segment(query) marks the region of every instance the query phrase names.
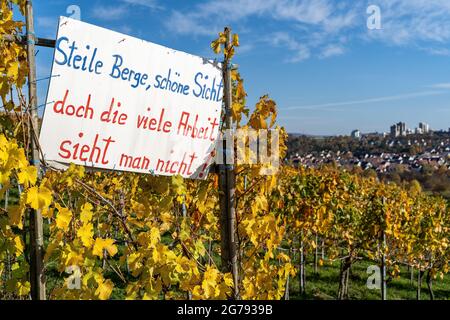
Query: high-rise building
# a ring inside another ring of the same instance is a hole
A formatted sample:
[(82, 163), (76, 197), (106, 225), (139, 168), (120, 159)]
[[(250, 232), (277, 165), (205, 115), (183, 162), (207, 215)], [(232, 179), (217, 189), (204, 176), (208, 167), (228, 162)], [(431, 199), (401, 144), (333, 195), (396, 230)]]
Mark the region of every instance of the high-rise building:
[(419, 129), (421, 129), (422, 133), (427, 134), (425, 133), (429, 133), (430, 130), (429, 125), (429, 124), (421, 122), (419, 124)]
[(400, 126), (400, 134), (401, 136), (405, 136), (407, 135), (406, 124), (404, 122), (401, 122), (397, 124)]
[(399, 123), (392, 125), (390, 130), (391, 134), (392, 137), (405, 136), (407, 135), (406, 124), (403, 122), (399, 122)]
[(351, 133), (351, 137), (355, 139), (360, 139), (361, 137), (361, 132), (358, 130), (353, 130)]
[(390, 131), (391, 137), (396, 137), (400, 134), (399, 133), (397, 125), (393, 125), (390, 127)]

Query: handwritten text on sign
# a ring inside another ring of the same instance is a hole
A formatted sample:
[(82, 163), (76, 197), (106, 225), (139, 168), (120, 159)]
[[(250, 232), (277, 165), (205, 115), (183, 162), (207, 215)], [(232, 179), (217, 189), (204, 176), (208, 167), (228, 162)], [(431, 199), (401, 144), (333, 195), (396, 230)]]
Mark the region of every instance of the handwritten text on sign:
[(51, 79), (40, 137), (40, 142), (46, 161), (55, 161), (61, 163), (72, 163), (99, 168), (165, 175), (180, 175), (193, 178), (205, 178), (209, 165), (213, 160), (216, 141), (218, 137), (223, 90), (223, 82), (220, 66), (202, 58), (151, 43), (65, 17), (60, 18)]

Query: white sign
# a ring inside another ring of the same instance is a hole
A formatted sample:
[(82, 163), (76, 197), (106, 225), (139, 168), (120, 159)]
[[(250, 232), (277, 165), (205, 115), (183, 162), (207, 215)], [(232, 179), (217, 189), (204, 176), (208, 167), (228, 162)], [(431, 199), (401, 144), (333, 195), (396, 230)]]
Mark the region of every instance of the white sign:
[(223, 89), (221, 65), (205, 59), (65, 17), (60, 17), (51, 78), (40, 136), (40, 142), (46, 162), (71, 163), (98, 168), (164, 175), (180, 175), (184, 177), (204, 179), (214, 156), (215, 145), (219, 135)]

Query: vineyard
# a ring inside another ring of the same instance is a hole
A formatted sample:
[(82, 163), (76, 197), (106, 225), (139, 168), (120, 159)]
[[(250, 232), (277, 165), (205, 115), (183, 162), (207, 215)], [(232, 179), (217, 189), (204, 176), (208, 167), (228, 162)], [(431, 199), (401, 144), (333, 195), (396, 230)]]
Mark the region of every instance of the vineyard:
[[(260, 174), (272, 168), (265, 164), (239, 164), (234, 167), (236, 178), (235, 210), (237, 247), (238, 283), (234, 283), (229, 265), (221, 259), (221, 232), (219, 177), (211, 172), (206, 180), (199, 180), (94, 170), (72, 164), (67, 171), (59, 171), (42, 161), (40, 173), (31, 161), (31, 142), (37, 139), (30, 121), (30, 106), (23, 91), (28, 76), (27, 52), (21, 44), (1, 40), (0, 53), (0, 92), (3, 107), (0, 125), (0, 182), (1, 186), (0, 233), (0, 299), (30, 299), (30, 274), (34, 273), (29, 256), (33, 241), (30, 236), (30, 212), (42, 214), (44, 225), (44, 254), (43, 259), (47, 299), (226, 299), (234, 296), (236, 284), (240, 299), (287, 299), (291, 297), (305, 297), (311, 264), (316, 274), (329, 266), (340, 266), (334, 281), (338, 287), (333, 299), (348, 299), (352, 269), (360, 264), (377, 266), (381, 272), (381, 282), (377, 294), (382, 299), (392, 280), (402, 276), (401, 270), (416, 270), (417, 281), (426, 283), (433, 299), (433, 283), (439, 283), (449, 271), (450, 207), (446, 200), (424, 194), (417, 186), (403, 187), (349, 173), (330, 166), (317, 169), (295, 168), (283, 164), (274, 175)], [(280, 131), (280, 164), (285, 159), (287, 134), (276, 124), (277, 106), (267, 95), (262, 96), (253, 109), (247, 107), (243, 80), (235, 67), (231, 75), (233, 87), (232, 118), (236, 129), (272, 129)], [(1, 0), (0, 37), (22, 34), (23, 23), (13, 17), (13, 6), (24, 14), (25, 0), (8, 1)], [(214, 52), (231, 59), (240, 41), (235, 34), (228, 47), (223, 33), (210, 45)]]

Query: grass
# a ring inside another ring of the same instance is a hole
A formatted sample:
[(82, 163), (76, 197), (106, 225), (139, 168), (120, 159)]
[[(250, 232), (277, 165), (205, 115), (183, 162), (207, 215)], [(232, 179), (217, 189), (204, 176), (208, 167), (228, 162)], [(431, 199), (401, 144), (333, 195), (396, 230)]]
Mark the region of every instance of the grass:
[[(318, 269), (318, 273), (314, 274), (312, 262), (308, 261), (306, 268), (306, 292), (303, 296), (299, 294), (299, 281), (298, 276), (294, 279), (290, 279), (290, 300), (304, 299), (309, 300), (335, 300), (338, 292), (340, 266), (338, 262), (331, 264), (325, 264)], [(381, 295), (380, 290), (367, 288), (366, 284), (367, 280), (370, 275), (366, 272), (368, 267), (373, 264), (369, 261), (358, 261), (352, 267), (349, 285), (349, 299), (354, 300), (380, 300)], [(413, 282), (410, 281), (410, 273), (406, 267), (402, 267), (400, 277), (392, 280), (387, 285), (387, 296), (388, 300), (416, 300), (417, 290), (417, 270), (415, 270)], [(446, 275), (443, 279), (437, 278), (433, 280), (433, 289), (436, 300), (446, 300), (450, 299), (450, 275)], [(421, 300), (429, 300), (430, 297), (424, 276), (421, 289)]]

